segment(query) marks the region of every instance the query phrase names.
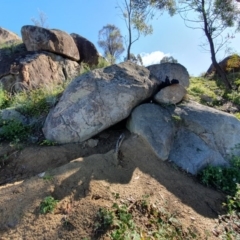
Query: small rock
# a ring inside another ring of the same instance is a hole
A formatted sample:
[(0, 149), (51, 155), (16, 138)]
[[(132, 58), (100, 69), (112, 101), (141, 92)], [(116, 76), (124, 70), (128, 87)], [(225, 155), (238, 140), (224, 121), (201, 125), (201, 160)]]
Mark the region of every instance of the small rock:
[(100, 140), (94, 139), (89, 139), (86, 143), (87, 146), (93, 148), (97, 146), (99, 141)]

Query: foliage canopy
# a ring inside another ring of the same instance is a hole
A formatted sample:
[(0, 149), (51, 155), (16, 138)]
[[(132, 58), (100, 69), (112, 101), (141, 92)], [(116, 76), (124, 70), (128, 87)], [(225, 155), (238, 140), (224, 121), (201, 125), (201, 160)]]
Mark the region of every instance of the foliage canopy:
[(98, 45), (103, 49), (104, 53), (104, 57), (108, 59), (112, 65), (116, 60), (122, 54), (124, 50), (123, 43), (123, 38), (118, 27), (117, 27), (114, 25), (108, 24), (102, 28), (99, 32), (98, 39), (99, 37)]

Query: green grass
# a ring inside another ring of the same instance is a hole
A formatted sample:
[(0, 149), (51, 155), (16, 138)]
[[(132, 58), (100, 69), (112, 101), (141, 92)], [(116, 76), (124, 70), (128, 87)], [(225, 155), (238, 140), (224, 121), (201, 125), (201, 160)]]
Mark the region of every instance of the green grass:
[[(221, 110), (221, 107), (227, 102), (232, 102), (232, 103), (240, 106), (240, 89), (238, 90), (233, 90), (229, 91), (225, 90), (225, 89), (221, 81), (216, 78), (211, 80), (203, 77), (191, 77), (190, 80), (190, 85), (188, 89), (188, 97), (193, 100), (205, 105), (212, 107), (214, 107)], [(234, 89), (239, 88), (240, 88), (240, 75), (239, 73), (234, 75), (232, 74), (228, 75), (230, 80), (234, 87)], [(239, 120), (240, 118), (239, 111), (234, 114)]]
[(16, 53), (20, 53), (26, 51), (25, 46), (24, 48), (24, 44), (21, 44), (23, 43), (19, 41), (17, 42), (1, 43), (0, 44), (0, 48), (2, 57), (10, 57), (12, 55)]
[[(0, 88), (0, 109), (4, 109), (9, 108), (16, 109), (20, 113), (29, 119), (33, 117), (37, 118), (46, 116), (50, 110), (57, 102), (61, 94), (64, 90), (67, 84), (67, 82), (60, 85), (51, 85), (29, 91), (24, 90), (24, 91), (15, 94), (11, 94), (7, 92)], [(22, 123), (16, 119), (10, 119), (6, 120), (0, 119), (0, 138), (9, 141), (28, 141), (28, 137), (35, 132), (42, 128), (40, 125), (35, 126), (34, 124), (30, 125), (26, 125)], [(50, 145), (49, 141), (42, 144)]]
[(40, 88), (29, 91), (24, 90), (24, 91), (14, 94), (12, 94), (8, 93), (2, 89), (0, 89), (0, 109), (4, 109), (8, 107), (15, 108), (20, 112), (27, 115), (32, 116), (40, 116), (40, 115), (48, 113), (49, 109), (56, 104), (57, 101), (60, 95), (64, 90), (67, 84), (68, 83), (64, 83), (60, 85), (55, 85)]
[(201, 103), (204, 103), (204, 100), (201, 99), (202, 94), (211, 98), (213, 102), (217, 100), (217, 96), (223, 94), (223, 90), (219, 89), (215, 81), (208, 80), (204, 78), (200, 77), (194, 78), (196, 77), (192, 77), (190, 80), (190, 85), (188, 89), (188, 93), (193, 99), (194, 100)]

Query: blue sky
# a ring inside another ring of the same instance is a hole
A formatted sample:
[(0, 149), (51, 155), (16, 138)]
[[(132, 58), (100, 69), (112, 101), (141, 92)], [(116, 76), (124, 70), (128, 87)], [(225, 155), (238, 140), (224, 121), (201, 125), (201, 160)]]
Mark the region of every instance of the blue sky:
[[(11, 1), (1, 1), (0, 26), (13, 32), (21, 36), (21, 26), (32, 24), (31, 18), (38, 18), (39, 11), (44, 12), (48, 18), (47, 22), (50, 28), (60, 29), (69, 33), (76, 33), (85, 37), (95, 44), (100, 53), (101, 51), (97, 44), (99, 31), (105, 24), (113, 24), (119, 27), (123, 36), (127, 33), (124, 21), (120, 17), (119, 11), (116, 7), (118, 2), (121, 3), (121, 0), (46, 0), (15, 0)], [(199, 45), (206, 39), (201, 30), (195, 30), (187, 28), (184, 24), (182, 19), (178, 16), (171, 17), (166, 13), (151, 22), (153, 26), (153, 34), (142, 38), (133, 45), (132, 52), (135, 54), (141, 54), (143, 58), (145, 65), (158, 63), (164, 55), (171, 55), (178, 60), (178, 62), (185, 66), (190, 74), (196, 76), (207, 70), (210, 65), (211, 61), (209, 52), (204, 52)], [(236, 52), (240, 54), (240, 34), (237, 33), (229, 46)], [(219, 61), (224, 58), (226, 55), (223, 50), (218, 56)], [(122, 57), (123, 60), (125, 52)]]

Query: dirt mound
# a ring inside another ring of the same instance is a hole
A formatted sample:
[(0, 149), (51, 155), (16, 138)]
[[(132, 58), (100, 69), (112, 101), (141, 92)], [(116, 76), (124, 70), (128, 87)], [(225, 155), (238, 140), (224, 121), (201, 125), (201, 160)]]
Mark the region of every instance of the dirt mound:
[[(193, 226), (200, 239), (216, 239), (212, 233), (216, 223), (217, 215), (221, 213), (224, 196), (220, 193), (205, 187), (170, 164), (159, 160), (140, 137), (132, 135), (126, 137), (122, 144), (118, 155), (112, 150), (104, 154), (95, 154), (87, 157), (79, 158), (52, 170), (47, 171), (45, 178), (37, 176), (22, 181), (4, 185), (0, 187), (0, 233), (1, 239), (94, 239), (94, 223), (97, 211), (101, 207), (111, 207), (116, 200), (116, 194), (120, 197), (119, 201), (127, 201), (136, 202), (144, 196), (149, 195), (149, 201), (157, 203), (163, 206), (170, 212), (176, 215), (185, 229)], [(55, 212), (44, 215), (40, 214), (39, 207), (41, 202), (47, 195), (59, 200)], [(49, 153), (45, 150), (43, 158), (44, 171), (48, 170), (44, 160), (48, 154), (54, 159), (53, 148), (49, 148)], [(33, 162), (34, 158), (28, 158), (28, 162)], [(38, 162), (38, 168), (42, 165)], [(66, 226), (66, 215), (68, 221)], [(50, 166), (54, 168), (54, 164)]]

